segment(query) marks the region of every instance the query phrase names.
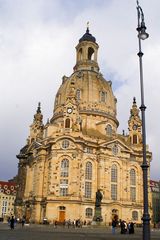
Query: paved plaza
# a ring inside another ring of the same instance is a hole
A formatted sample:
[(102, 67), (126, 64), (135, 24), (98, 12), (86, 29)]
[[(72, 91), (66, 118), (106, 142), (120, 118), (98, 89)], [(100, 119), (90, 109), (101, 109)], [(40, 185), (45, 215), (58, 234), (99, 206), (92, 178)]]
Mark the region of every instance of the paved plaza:
[[(115, 239), (130, 239), (135, 240), (142, 239), (142, 229), (138, 228), (139, 229), (135, 229), (135, 233), (134, 235), (130, 235), (128, 234), (124, 235), (120, 234), (120, 229), (116, 229), (116, 234), (112, 236), (111, 229), (112, 228), (100, 227), (87, 227), (79, 228), (75, 229), (71, 227), (69, 228), (70, 229), (61, 227), (53, 228), (53, 225), (33, 225), (25, 226), (23, 229), (20, 223), (17, 225), (14, 230), (10, 230), (10, 229), (7, 224), (0, 223), (0, 240), (92, 240), (102, 240), (106, 239), (110, 240)], [(160, 239), (160, 229), (155, 229), (157, 230), (151, 230), (151, 239)]]

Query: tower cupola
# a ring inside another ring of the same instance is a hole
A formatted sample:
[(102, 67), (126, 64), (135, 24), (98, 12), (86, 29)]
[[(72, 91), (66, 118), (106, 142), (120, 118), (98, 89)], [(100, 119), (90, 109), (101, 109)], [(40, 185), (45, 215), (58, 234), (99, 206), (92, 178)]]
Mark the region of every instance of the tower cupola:
[(88, 41), (96, 43), (96, 38), (92, 36), (93, 35), (89, 33), (89, 27), (87, 27), (86, 33), (79, 39), (79, 43), (83, 41)]
[(79, 43), (76, 47), (76, 64), (74, 68), (74, 71), (85, 70), (89, 70), (99, 72), (99, 67), (97, 61), (97, 55), (99, 46), (98, 45), (96, 42), (96, 38), (89, 32), (89, 28), (87, 25), (87, 29), (85, 34), (79, 39)]

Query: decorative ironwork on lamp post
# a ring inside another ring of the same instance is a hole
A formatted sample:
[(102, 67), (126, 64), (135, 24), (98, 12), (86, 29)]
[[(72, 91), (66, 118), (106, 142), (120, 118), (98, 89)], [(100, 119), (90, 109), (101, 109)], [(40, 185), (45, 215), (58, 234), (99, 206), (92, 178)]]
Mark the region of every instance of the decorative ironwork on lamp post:
[(144, 20), (144, 16), (142, 8), (140, 6), (138, 0), (137, 2), (137, 11), (138, 21), (138, 25), (137, 29), (138, 33), (139, 51), (137, 55), (138, 55), (139, 59), (140, 76), (140, 80), (141, 100), (141, 105), (140, 107), (142, 119), (142, 135), (143, 155), (143, 162), (141, 166), (142, 167), (143, 175), (143, 199), (144, 203), (143, 210), (143, 215), (142, 219), (143, 223), (143, 240), (150, 240), (150, 216), (148, 210), (148, 167), (149, 167), (146, 156), (146, 136), (145, 117), (145, 111), (146, 107), (144, 103), (144, 94), (143, 75), (143, 70), (142, 61), (143, 53), (141, 49), (141, 40), (144, 40), (148, 38), (150, 34), (146, 33), (146, 28)]

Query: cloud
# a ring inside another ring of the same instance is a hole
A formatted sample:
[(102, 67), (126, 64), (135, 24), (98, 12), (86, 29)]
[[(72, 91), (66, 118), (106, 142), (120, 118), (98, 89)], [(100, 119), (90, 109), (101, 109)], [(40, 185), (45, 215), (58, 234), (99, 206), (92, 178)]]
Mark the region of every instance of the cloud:
[[(118, 100), (117, 108), (118, 112), (118, 118), (120, 123), (119, 132), (124, 128), (127, 132), (128, 124), (128, 120), (133, 97), (136, 96), (138, 106), (140, 106), (140, 93), (138, 53), (138, 42), (136, 30), (137, 22), (136, 1), (123, 0), (93, 1), (83, 1), (79, 2), (71, 0), (66, 1), (36, 0), (38, 1), (10, 0), (0, 0), (0, 85), (1, 92), (0, 97), (0, 104), (1, 116), (0, 120), (1, 166), (0, 173), (1, 179), (6, 179), (10, 178), (17, 173), (17, 162), (16, 155), (24, 144), (29, 132), (29, 126), (32, 122), (37, 106), (38, 102), (42, 101), (42, 109), (45, 123), (52, 116), (54, 100), (55, 95), (61, 83), (63, 75), (71, 76), (75, 62), (75, 48), (80, 37), (84, 34), (86, 26), (86, 22), (90, 21), (90, 31), (95, 36), (100, 47), (98, 56), (100, 69), (106, 79), (112, 80), (114, 93)], [(147, 141), (153, 154), (153, 159), (151, 169), (151, 177), (155, 179), (159, 178), (159, 170), (160, 165), (159, 161), (160, 151), (158, 146), (160, 131), (159, 125), (160, 117), (157, 106), (160, 99), (159, 91), (160, 87), (159, 74), (160, 76), (159, 62), (160, 54), (159, 13), (158, 11), (160, 4), (158, 0), (154, 0), (152, 3), (141, 0), (141, 5), (144, 11), (147, 28), (151, 37), (142, 43), (142, 47), (145, 54), (143, 58), (145, 99), (146, 108), (146, 119)]]

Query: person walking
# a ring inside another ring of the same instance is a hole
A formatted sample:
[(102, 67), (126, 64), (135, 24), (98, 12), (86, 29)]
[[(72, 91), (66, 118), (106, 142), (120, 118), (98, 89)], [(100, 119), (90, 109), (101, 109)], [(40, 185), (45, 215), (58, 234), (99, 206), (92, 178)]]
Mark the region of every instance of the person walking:
[(23, 215), (22, 220), (21, 224), (22, 222), (22, 229), (24, 227), (25, 221), (25, 217)]
[(10, 220), (10, 227), (12, 231), (14, 228), (15, 221), (13, 215), (12, 218)]
[(116, 222), (114, 218), (112, 221), (112, 234), (115, 234), (116, 224)]

